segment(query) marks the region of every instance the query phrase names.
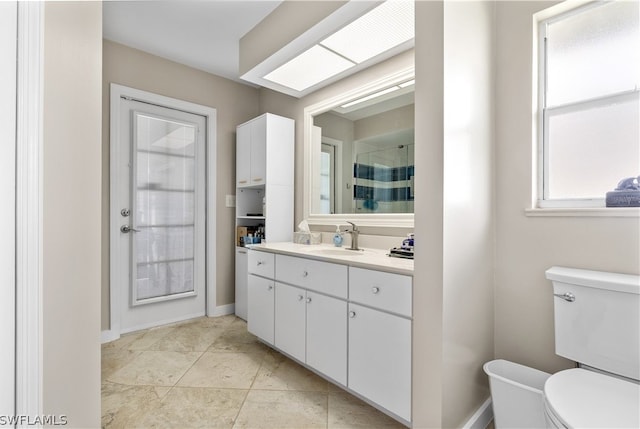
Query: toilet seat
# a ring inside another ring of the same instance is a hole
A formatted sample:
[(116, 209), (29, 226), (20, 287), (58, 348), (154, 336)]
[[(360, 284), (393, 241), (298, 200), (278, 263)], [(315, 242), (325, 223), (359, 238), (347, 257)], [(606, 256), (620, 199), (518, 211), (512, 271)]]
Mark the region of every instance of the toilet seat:
[(640, 385), (635, 383), (583, 369), (576, 368), (559, 372), (549, 377), (544, 386), (545, 404), (545, 411), (555, 427), (580, 428), (640, 428)]

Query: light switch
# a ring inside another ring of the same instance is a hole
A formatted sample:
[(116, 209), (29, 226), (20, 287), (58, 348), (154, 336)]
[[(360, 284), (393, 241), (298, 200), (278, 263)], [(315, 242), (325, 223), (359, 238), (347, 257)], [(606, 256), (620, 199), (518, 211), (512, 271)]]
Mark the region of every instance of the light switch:
[(226, 199), (225, 204), (228, 208), (236, 207), (236, 196), (234, 195), (226, 195)]

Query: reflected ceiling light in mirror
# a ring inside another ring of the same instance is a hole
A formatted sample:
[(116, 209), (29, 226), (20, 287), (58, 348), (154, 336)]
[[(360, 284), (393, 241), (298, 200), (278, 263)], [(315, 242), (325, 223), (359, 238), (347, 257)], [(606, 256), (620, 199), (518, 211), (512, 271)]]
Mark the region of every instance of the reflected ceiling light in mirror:
[(414, 2), (403, 0), (388, 0), (325, 39), (320, 44), (345, 57), (357, 63), (361, 63), (370, 59), (414, 38)]
[(340, 104), (340, 108), (345, 109), (375, 99), (379, 98), (391, 93), (394, 93), (403, 89), (411, 87), (415, 84), (415, 80), (411, 80), (376, 92), (362, 97), (341, 105)]
[(338, 55), (319, 45), (316, 45), (269, 73), (264, 78), (272, 82), (292, 88), (298, 91), (302, 91), (314, 85), (355, 65), (354, 63)]

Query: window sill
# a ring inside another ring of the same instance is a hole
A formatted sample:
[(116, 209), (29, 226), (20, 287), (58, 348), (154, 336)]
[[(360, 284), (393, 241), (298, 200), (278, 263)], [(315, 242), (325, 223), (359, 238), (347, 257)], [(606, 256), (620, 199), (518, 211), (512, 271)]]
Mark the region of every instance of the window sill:
[(640, 207), (611, 207), (607, 208), (603, 207), (597, 208), (534, 208), (525, 210), (525, 215), (528, 217), (615, 217), (636, 218), (640, 218)]

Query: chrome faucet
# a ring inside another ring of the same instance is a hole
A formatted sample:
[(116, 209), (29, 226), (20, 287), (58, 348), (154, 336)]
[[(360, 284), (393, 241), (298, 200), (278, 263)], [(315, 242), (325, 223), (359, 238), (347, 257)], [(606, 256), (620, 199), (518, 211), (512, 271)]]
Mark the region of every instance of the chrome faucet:
[(349, 221), (345, 221), (353, 226), (351, 231), (345, 231), (352, 235), (351, 236), (351, 246), (346, 249), (351, 250), (361, 250), (358, 246), (358, 239), (360, 231), (355, 223)]

